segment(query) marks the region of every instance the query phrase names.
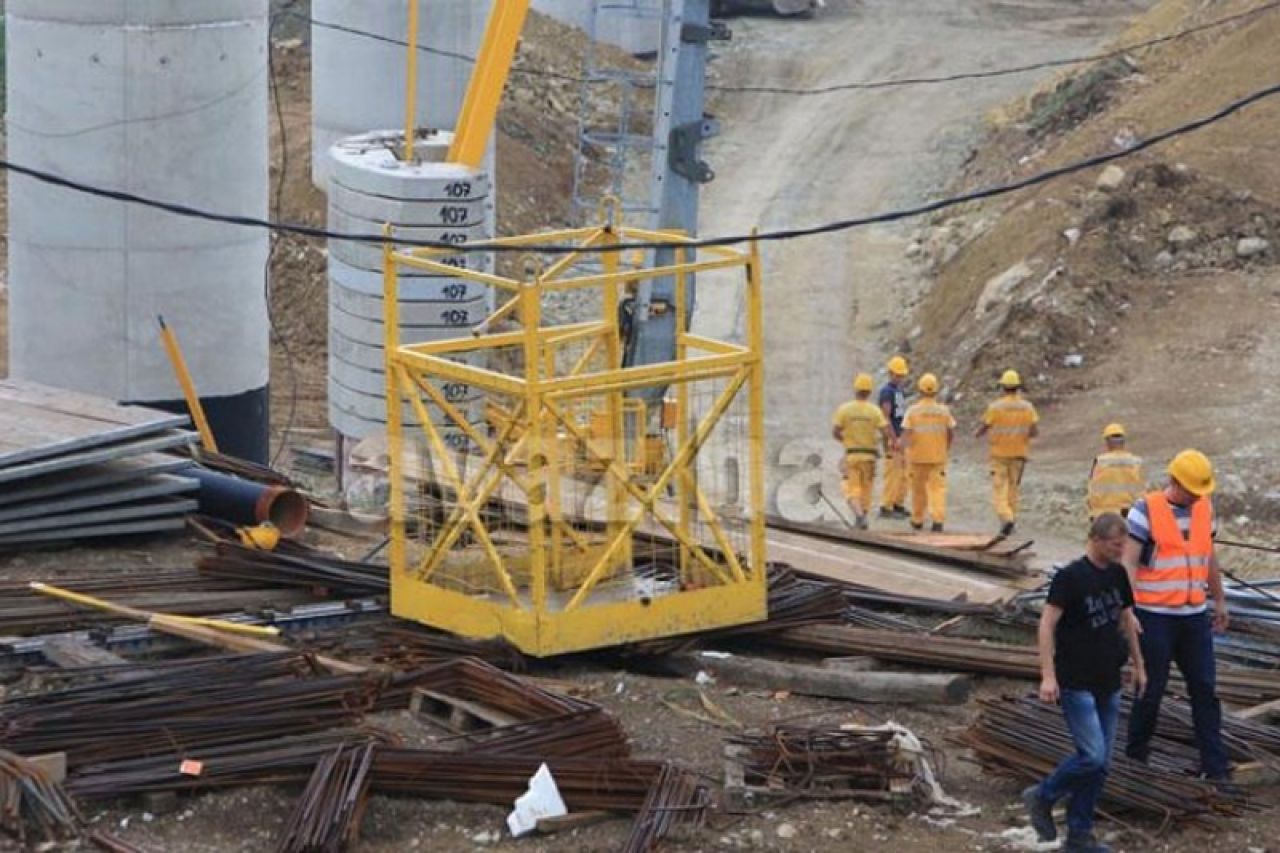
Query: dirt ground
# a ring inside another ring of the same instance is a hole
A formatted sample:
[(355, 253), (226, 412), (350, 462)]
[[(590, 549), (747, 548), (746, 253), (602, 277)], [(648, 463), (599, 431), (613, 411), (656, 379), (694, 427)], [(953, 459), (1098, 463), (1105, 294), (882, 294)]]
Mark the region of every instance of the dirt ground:
[[(1280, 355), (1271, 327), (1280, 316), (1280, 279), (1268, 259), (1242, 264), (1219, 248), (1245, 233), (1275, 236), (1280, 176), (1274, 165), (1275, 107), (1267, 107), (1126, 166), (1125, 205), (1092, 194), (1095, 174), (954, 216), (769, 249), (770, 428), (779, 439), (825, 441), (826, 420), (856, 370), (876, 366), (905, 343), (919, 370), (939, 365), (967, 429), (995, 367), (1014, 360), (1045, 413), (1044, 433), (1027, 480), (1026, 532), (1053, 550), (1070, 550), (1078, 538), (1084, 477), (1100, 425), (1115, 418), (1132, 422), (1138, 451), (1155, 461), (1193, 442), (1224, 461), (1222, 511), (1230, 534), (1261, 539), (1280, 521), (1280, 492), (1273, 492), (1275, 441), (1264, 428), (1276, 401), (1269, 380)], [(716, 96), (712, 106), (726, 130), (707, 152), (720, 176), (704, 196), (704, 234), (806, 223), (912, 203), (955, 186), (978, 186), (1103, 150), (1117, 135), (1161, 129), (1266, 82), (1257, 69), (1273, 63), (1277, 15), (1197, 40), (1193, 50), (1144, 51), (1137, 67), (1085, 110), (1028, 135), (1026, 93), (1051, 91), (1061, 75), (815, 98)], [(1004, 65), (1083, 53), (1108, 40), (1149, 37), (1252, 5), (1231, 0), (1207, 4), (1167, 0), (1126, 32), (1131, 17), (1151, 1), (832, 0), (813, 20), (736, 19), (735, 38), (713, 62), (713, 82), (804, 86)], [(1019, 783), (987, 775), (947, 739), (971, 723), (977, 707), (927, 708), (857, 705), (716, 686), (707, 696), (747, 726), (823, 713), (836, 722), (897, 719), (941, 751), (944, 788), (982, 812), (950, 824), (852, 803), (786, 804), (737, 819), (718, 814), (707, 831), (672, 842), (670, 849), (1027, 850), (1000, 833), (1026, 825), (1015, 803)], [(272, 302), (282, 342), (273, 347), (273, 423), (278, 440), (319, 443), (326, 425), (324, 256), (321, 248), (286, 238), (277, 248)], [(508, 234), (567, 222), (573, 86), (533, 80), (512, 88), (500, 119), (499, 168), (505, 188), (498, 228)], [(296, 792), (261, 787), (189, 797), (173, 815), (147, 815), (136, 801), (90, 812), (97, 824), (153, 851), (269, 850)], [(359, 846), (360, 851), (618, 849), (628, 825), (618, 820), (560, 837), (514, 842), (503, 839), (504, 808), (374, 798)], [(631, 675), (610, 664), (579, 662), (546, 671), (589, 685), (592, 696), (621, 717), (641, 756), (677, 756), (713, 779), (721, 778), (720, 729), (671, 711), (661, 703), (697, 701), (691, 681)], [(323, 198), (309, 184), (309, 56), (301, 44), (276, 50), (289, 155), (279, 215), (316, 224), (323, 219)], [(1217, 828), (1161, 834), (1154, 822), (1106, 823), (1103, 834), (1120, 850), (1277, 851), (1277, 792), (1261, 791), (1262, 812)], [(0, 561), (0, 578), (8, 580), (119, 566), (187, 564), (194, 556), (188, 542), (31, 554)], [(951, 471), (953, 527), (983, 529), (993, 526), (979, 444), (963, 438)], [(1057, 267), (1049, 306), (1017, 290), (1001, 323), (974, 313), (985, 283), (1023, 261), (1033, 285)], [(582, 38), (536, 18), (521, 61), (573, 73)], [(741, 310), (708, 278), (698, 319), (702, 331), (734, 335)], [(1167, 269), (1154, 267), (1166, 230), (1192, 218), (1203, 239)], [(1023, 690), (1027, 684), (984, 678), (981, 695)], [(356, 554), (367, 544), (320, 535), (319, 542)], [(402, 713), (383, 721), (398, 731), (413, 726)], [(1078, 370), (1059, 366), (1073, 352), (1086, 355)], [(1073, 246), (1061, 234), (1074, 226), (1083, 232)], [(0, 287), (0, 338), (8, 319)], [(0, 340), (0, 376), (8, 370)]]

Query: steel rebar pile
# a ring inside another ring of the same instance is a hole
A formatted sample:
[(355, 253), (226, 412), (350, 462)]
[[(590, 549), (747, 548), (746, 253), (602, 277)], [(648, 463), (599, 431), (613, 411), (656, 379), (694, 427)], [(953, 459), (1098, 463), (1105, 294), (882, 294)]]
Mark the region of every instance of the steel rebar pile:
[[(1102, 809), (1129, 809), (1180, 822), (1203, 822), (1217, 815), (1238, 816), (1249, 806), (1241, 794), (1171, 769), (1183, 763), (1178, 756), (1187, 752), (1184, 745), (1172, 743), (1158, 736), (1152, 748), (1154, 758), (1148, 766), (1134, 762), (1124, 756), (1124, 723), (1119, 724), (1112, 766), (1099, 804)], [(1076, 751), (1059, 709), (1030, 698), (981, 699), (982, 711), (977, 721), (958, 741), (972, 749), (986, 768), (1028, 779), (1042, 778), (1065, 756)]]
[(597, 703), (552, 692), (475, 658), (461, 658), (437, 665), (414, 675), (413, 684), (435, 696), (479, 705), (512, 720), (510, 724), (462, 734), (450, 741), (476, 753), (561, 757), (594, 755), (603, 758), (625, 757), (631, 753), (626, 735), (619, 723)]
[(365, 807), (375, 743), (370, 741), (359, 745), (340, 747), (318, 761), (277, 846), (278, 853), (340, 853), (355, 841)]
[(662, 840), (676, 830), (682, 828), (695, 829), (704, 825), (711, 797), (709, 788), (692, 774), (671, 764), (664, 764), (652, 784), (623, 848), (624, 853), (647, 853), (657, 849)]
[(8, 751), (0, 750), (0, 830), (16, 838), (23, 847), (40, 843), (50, 843), (79, 835), (83, 820), (74, 803), (59, 784), (55, 783), (40, 767)]
[(570, 811), (597, 810), (639, 813), (666, 762), (633, 759), (555, 758), (545, 761), (535, 756), (483, 755), (431, 750), (386, 747), (375, 752), (371, 786), (375, 792), (400, 794), (462, 802), (476, 802), (509, 805), (526, 791), (529, 780), (543, 763), (547, 764)]
[(198, 559), (197, 567), (201, 574), (213, 578), (255, 581), (283, 587), (299, 587), (310, 590), (323, 590), (330, 596), (386, 595), (391, 590), (388, 567), (348, 560), (290, 540), (282, 540), (273, 552), (248, 548), (236, 541), (220, 538), (215, 547), (216, 554)]
[[(123, 571), (104, 578), (99, 574), (59, 579), (68, 586), (89, 595), (108, 594), (115, 603), (147, 610), (200, 616), (267, 607), (286, 607), (312, 599), (305, 591), (273, 588), (264, 580), (244, 579), (227, 580), (202, 576), (191, 569), (157, 569), (145, 572)], [(76, 607), (35, 593), (24, 583), (0, 583), (0, 622), (7, 634), (25, 635), (73, 630), (106, 622), (120, 621), (120, 617)]]
[(158, 791), (178, 791), (272, 783), (303, 783), (309, 778), (318, 762), (338, 749), (385, 736), (362, 730), (337, 729), (320, 733), (246, 741), (189, 750), (175, 750), (142, 758), (121, 760), (83, 766), (67, 782), (68, 792), (81, 799), (100, 799)]
[(907, 774), (896, 760), (895, 732), (883, 729), (775, 725), (765, 732), (748, 733), (726, 739), (727, 754), (742, 768), (744, 785), (815, 798), (857, 798), (883, 800), (912, 783), (915, 773)]
[(353, 725), (372, 704), (380, 688), (376, 678), (362, 675), (322, 676), (307, 655), (289, 652), (195, 660), (185, 666), (160, 667), (155, 673), (125, 681), (88, 684), (37, 696), (14, 699), (0, 707), (0, 746), (27, 754), (66, 751), (69, 767), (120, 759)]
[[(812, 625), (767, 635), (768, 641), (788, 648), (835, 656), (862, 655), (941, 670), (980, 673), (1033, 680), (1039, 679), (1038, 651), (1034, 645), (1019, 645), (943, 636), (935, 634), (923, 635), (901, 631), (861, 628), (850, 626)], [(1245, 705), (1255, 705), (1280, 696), (1280, 671), (1220, 666), (1217, 673), (1217, 694), (1224, 701)], [(1170, 680), (1171, 690), (1181, 691), (1181, 681), (1175, 671)]]

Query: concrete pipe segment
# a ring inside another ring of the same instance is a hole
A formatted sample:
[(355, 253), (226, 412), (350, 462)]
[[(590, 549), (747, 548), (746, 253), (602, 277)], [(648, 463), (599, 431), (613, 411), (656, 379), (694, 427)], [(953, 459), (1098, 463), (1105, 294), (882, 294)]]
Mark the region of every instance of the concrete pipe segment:
[[(443, 131), (424, 132), (415, 149), (415, 162), (401, 161), (403, 133), (380, 130), (345, 139), (329, 148), (328, 227), (335, 232), (378, 236), (389, 222), (396, 236), (461, 245), (493, 237), (491, 180), (488, 172), (443, 162), (453, 135)], [(378, 245), (332, 239), (329, 248), (329, 405), (331, 426), (348, 438), (359, 439), (385, 432), (383, 253)], [(418, 343), (464, 336), (490, 313), (493, 297), (488, 287), (451, 276), (419, 275), (402, 268), (399, 282), (400, 342)], [(465, 384), (445, 383), (441, 391), (475, 424), (483, 415), (479, 393)], [(486, 253), (456, 257), (455, 261), (471, 270), (492, 271), (493, 255)], [(446, 438), (459, 443), (463, 436), (431, 405), (432, 422), (445, 425)], [(406, 405), (405, 423), (417, 423), (415, 413)]]
[[(157, 315), (163, 315), (176, 332), (222, 450), (247, 459), (265, 462), (268, 443), (268, 322), (263, 292), (268, 232), (179, 217), (156, 210), (75, 193), (9, 173), (10, 364), (13, 376), (129, 401), (182, 409), (181, 393), (158, 333)], [(267, 59), (268, 0), (9, 0), (7, 7), (8, 156), (15, 162), (85, 183), (238, 216), (265, 218), (268, 211)]]

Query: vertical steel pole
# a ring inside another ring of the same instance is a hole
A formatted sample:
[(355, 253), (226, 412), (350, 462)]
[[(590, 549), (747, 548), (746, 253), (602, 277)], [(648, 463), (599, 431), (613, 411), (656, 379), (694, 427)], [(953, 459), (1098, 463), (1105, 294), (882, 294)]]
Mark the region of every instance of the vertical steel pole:
[(523, 281), (519, 294), (521, 321), (524, 327), (523, 350), (525, 365), (525, 384), (529, 481), (528, 505), (531, 585), (534, 610), (539, 616), (545, 611), (547, 588), (547, 561), (545, 529), (548, 482), (547, 460), (543, 444), (544, 418), (540, 377), (541, 361), (539, 330), (541, 319), (540, 290), (538, 278)]
[(418, 45), (420, 14), (420, 0), (409, 0), (408, 9), (407, 57), (405, 127), (403, 153), (402, 158), (404, 162), (413, 162), (415, 153), (416, 111), (418, 72)]
[(747, 271), (746, 293), (748, 346), (752, 354), (749, 391), (748, 468), (750, 509), (751, 563), (750, 569), (755, 580), (762, 581), (766, 567), (764, 456), (764, 352), (762, 266), (758, 240), (754, 239), (757, 231), (753, 229), (753, 238), (750, 245), (750, 261)]
[(398, 315), (398, 273), (393, 254), (392, 229), (389, 224), (384, 226), (383, 262), (384, 268), (384, 371), (387, 418), (390, 490), (389, 547), (389, 564), (394, 598), (396, 587), (405, 582), (406, 560), (404, 475), (402, 420), (402, 402), (398, 384), (398, 364), (397, 357), (399, 344)]

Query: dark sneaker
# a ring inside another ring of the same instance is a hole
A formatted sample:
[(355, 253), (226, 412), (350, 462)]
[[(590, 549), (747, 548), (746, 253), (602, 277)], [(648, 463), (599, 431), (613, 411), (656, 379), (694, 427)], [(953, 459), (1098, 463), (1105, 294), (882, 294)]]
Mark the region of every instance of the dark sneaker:
[(1197, 779), (1211, 783), (1222, 796), (1233, 799), (1247, 799), (1248, 795), (1243, 788), (1232, 782), (1229, 775), (1212, 775), (1201, 772)]
[(913, 530), (919, 531), (923, 529), (923, 523), (919, 522), (911, 521), (910, 525)]
[(1099, 842), (1092, 833), (1087, 832), (1083, 833), (1069, 833), (1065, 843), (1061, 849), (1067, 853), (1112, 853), (1112, 849), (1109, 845)]
[(869, 525), (867, 516), (865, 515), (858, 516), (856, 522), (856, 528), (860, 530), (869, 530)]
[(943, 522), (934, 522), (931, 526), (931, 532), (942, 532), (944, 528)]
[(1002, 524), (999, 533), (1002, 537), (1006, 537), (1012, 534), (1015, 528), (1015, 524), (1013, 521), (1009, 521)]
[(1057, 830), (1052, 813), (1052, 805), (1039, 796), (1039, 785), (1034, 785), (1025, 789), (1022, 793), (1022, 800), (1026, 808), (1031, 825), (1040, 841), (1045, 842), (1054, 841), (1057, 837)]
[(1147, 765), (1149, 762), (1149, 747), (1139, 747), (1130, 742), (1126, 748), (1126, 757), (1130, 760), (1140, 764)]
[(908, 518), (910, 514), (906, 507), (902, 505), (895, 505), (893, 509), (896, 516), (900, 518)]
[(879, 518), (892, 518), (894, 514), (892, 508), (888, 507), (881, 507), (879, 511)]

